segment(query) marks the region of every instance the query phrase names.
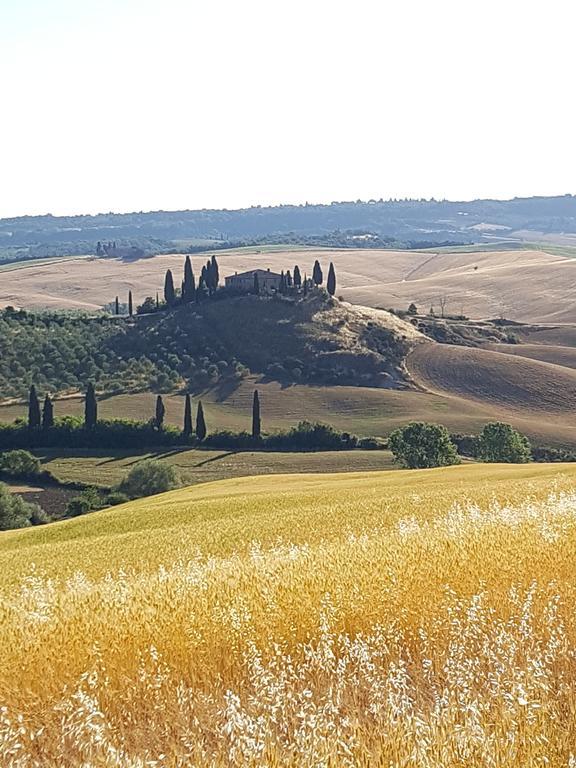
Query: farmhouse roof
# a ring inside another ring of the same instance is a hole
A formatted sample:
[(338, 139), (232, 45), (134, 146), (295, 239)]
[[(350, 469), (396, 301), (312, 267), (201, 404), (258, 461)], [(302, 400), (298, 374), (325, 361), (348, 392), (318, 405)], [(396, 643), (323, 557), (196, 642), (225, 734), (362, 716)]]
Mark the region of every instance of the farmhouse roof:
[(253, 277), (256, 272), (259, 278), (262, 277), (272, 277), (280, 279), (281, 275), (278, 273), (273, 272), (269, 269), (265, 270), (260, 268), (253, 270), (249, 270), (245, 272), (241, 273), (236, 273), (229, 277), (233, 277), (246, 278)]

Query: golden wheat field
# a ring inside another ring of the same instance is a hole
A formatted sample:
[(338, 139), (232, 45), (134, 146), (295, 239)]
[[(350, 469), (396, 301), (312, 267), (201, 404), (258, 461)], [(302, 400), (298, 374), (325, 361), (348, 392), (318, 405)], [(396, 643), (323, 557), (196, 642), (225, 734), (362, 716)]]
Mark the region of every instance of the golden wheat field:
[(67, 766), (98, 767), (249, 766), (355, 767), (576, 766), (576, 467), (569, 465), (470, 465), (436, 470), (247, 478), (196, 486), (47, 527), (0, 534), (0, 766)]

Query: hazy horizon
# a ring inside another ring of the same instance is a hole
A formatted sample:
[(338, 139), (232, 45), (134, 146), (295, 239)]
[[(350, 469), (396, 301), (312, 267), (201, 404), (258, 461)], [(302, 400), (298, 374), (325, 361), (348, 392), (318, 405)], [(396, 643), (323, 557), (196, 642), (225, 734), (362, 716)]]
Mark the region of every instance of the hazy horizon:
[(545, 10), (489, 0), (476, 10), (453, 0), (441, 0), (433, 6), (420, 0), (387, 5), (369, 0), (353, 5), (322, 0), (269, 3), (253, 0), (240, 4), (226, 0), (205, 4), (167, 0), (160, 6), (151, 0), (18, 0), (0, 0), (0, 64), (7, 75), (3, 84), (4, 116), (0, 129), (0, 217), (208, 209), (396, 198), (468, 200), (575, 194), (576, 162), (572, 146), (571, 33), (576, 14), (568, 3), (552, 0)]

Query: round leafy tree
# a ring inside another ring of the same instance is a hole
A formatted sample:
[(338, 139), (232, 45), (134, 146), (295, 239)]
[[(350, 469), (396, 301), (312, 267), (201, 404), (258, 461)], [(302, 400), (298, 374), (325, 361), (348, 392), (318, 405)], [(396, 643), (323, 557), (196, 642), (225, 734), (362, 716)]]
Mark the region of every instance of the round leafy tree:
[(460, 463), (456, 448), (452, 442), (447, 429), (443, 426), (419, 422), (413, 422), (403, 427), (398, 429), (391, 433), (388, 444), (397, 462), (410, 469), (446, 466)]
[(531, 447), (527, 438), (508, 424), (499, 422), (486, 424), (479, 438), (479, 457), (486, 462), (509, 463), (525, 463), (531, 460)]

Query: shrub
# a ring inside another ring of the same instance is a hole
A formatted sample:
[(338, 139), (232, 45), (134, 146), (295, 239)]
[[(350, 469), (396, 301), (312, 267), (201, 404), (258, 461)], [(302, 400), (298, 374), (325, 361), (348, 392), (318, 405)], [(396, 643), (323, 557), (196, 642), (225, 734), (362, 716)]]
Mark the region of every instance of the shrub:
[(97, 488), (93, 486), (88, 486), (77, 496), (72, 498), (69, 502), (64, 513), (68, 517), (74, 517), (82, 515), (88, 512), (102, 508), (103, 504), (103, 500), (101, 495)]
[(11, 477), (23, 479), (32, 478), (41, 473), (41, 465), (39, 459), (26, 450), (19, 449), (10, 451), (0, 454), (0, 473)]
[(513, 463), (527, 463), (531, 457), (531, 448), (528, 439), (508, 424), (500, 422), (486, 424), (479, 438), (479, 457), (486, 462)]
[(118, 487), (118, 491), (130, 498), (138, 498), (162, 493), (178, 487), (179, 479), (174, 466), (151, 459), (140, 462), (130, 470)]
[(388, 444), (397, 462), (408, 468), (426, 468), (453, 465), (460, 461), (455, 447), (447, 430), (444, 426), (419, 422), (412, 422), (406, 426), (398, 429), (391, 433)]
[(26, 502), (23, 497), (16, 494), (12, 494), (6, 485), (0, 483), (0, 530), (4, 530), (27, 527), (33, 524), (39, 524), (48, 520), (43, 510), (37, 505)]

